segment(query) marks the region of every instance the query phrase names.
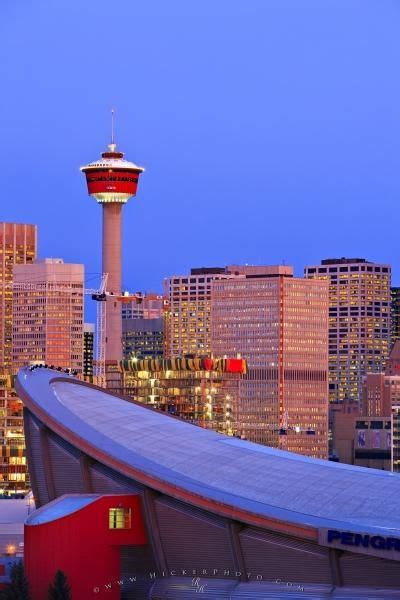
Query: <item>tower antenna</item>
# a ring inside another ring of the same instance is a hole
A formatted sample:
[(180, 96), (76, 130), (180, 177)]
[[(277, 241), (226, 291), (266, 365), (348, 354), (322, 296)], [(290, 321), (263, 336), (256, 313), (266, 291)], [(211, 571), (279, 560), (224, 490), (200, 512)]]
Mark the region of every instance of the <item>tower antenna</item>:
[(115, 108), (111, 109), (111, 142), (110, 147), (111, 151), (115, 151), (116, 144), (115, 143), (114, 137), (115, 117)]

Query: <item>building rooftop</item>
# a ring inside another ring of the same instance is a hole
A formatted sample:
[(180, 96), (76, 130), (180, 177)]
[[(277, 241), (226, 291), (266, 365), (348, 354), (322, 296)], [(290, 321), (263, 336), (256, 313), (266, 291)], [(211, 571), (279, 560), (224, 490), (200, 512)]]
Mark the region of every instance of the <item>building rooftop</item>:
[(253, 523), (267, 519), (317, 528), (326, 527), (374, 533), (400, 535), (400, 476), (389, 472), (352, 466), (310, 458), (237, 439), (200, 428), (142, 405), (126, 401), (71, 377), (43, 368), (31, 371), (27, 368), (20, 371), (17, 378), (17, 390), (26, 405), (46, 426), (89, 455), (132, 479), (201, 507), (207, 506), (217, 513), (232, 516), (240, 514), (240, 518)]
[(72, 495), (73, 494), (60, 497), (37, 510), (25, 520), (28, 525), (37, 525), (53, 521), (71, 514), (87, 506), (98, 499), (101, 496), (97, 494), (86, 494)]
[(321, 265), (340, 264), (352, 264), (357, 263), (374, 264), (369, 261), (368, 261), (364, 258), (350, 258), (343, 257), (339, 258), (330, 258), (321, 260)]
[(192, 275), (216, 274), (224, 274), (226, 271), (225, 267), (201, 267), (197, 268), (191, 268), (190, 273)]

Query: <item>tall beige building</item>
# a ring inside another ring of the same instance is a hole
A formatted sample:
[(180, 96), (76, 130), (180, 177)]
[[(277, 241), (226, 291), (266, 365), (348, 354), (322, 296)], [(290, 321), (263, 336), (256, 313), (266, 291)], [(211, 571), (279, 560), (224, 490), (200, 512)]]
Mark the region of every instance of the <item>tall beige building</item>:
[(363, 378), (368, 373), (378, 373), (384, 371), (390, 347), (391, 291), (391, 269), (389, 265), (369, 262), (364, 259), (341, 258), (321, 260), (321, 265), (305, 267), (305, 278), (321, 280), (329, 283), (329, 392), (331, 402), (355, 401), (361, 404)]
[(31, 361), (40, 361), (65, 368), (71, 368), (81, 373), (83, 368), (83, 333), (84, 267), (79, 264), (66, 264), (60, 259), (47, 259), (27, 265), (15, 265), (14, 270), (13, 313), (13, 334), (12, 365), (14, 372)]
[(241, 382), (240, 399), (238, 404), (236, 426), (238, 433), (247, 439), (311, 456), (327, 458), (328, 426), (328, 391), (327, 387), (328, 367), (327, 341), (328, 337), (328, 283), (293, 278), (291, 267), (276, 267), (241, 267), (239, 275), (230, 279), (213, 281), (211, 288), (211, 349), (215, 354), (233, 356), (238, 353), (248, 361), (248, 373)]
[(201, 356), (210, 354), (210, 317), (211, 287), (213, 281), (234, 277), (238, 270), (233, 267), (213, 267), (209, 268), (195, 268), (191, 269), (190, 275), (179, 276), (175, 275), (164, 280), (164, 294), (169, 304), (169, 308), (165, 315), (166, 322), (165, 331), (166, 357), (170, 358), (188, 355)]

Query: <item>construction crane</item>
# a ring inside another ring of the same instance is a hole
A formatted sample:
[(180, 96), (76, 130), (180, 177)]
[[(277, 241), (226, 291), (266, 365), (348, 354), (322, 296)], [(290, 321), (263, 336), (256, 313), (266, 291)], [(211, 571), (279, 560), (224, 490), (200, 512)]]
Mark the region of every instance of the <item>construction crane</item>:
[(102, 387), (106, 387), (105, 364), (105, 351), (106, 319), (106, 302), (108, 293), (107, 290), (108, 273), (104, 273), (102, 277), (100, 288), (95, 291), (91, 290), (91, 298), (97, 303), (96, 316), (95, 354), (94, 368), (97, 379), (97, 383)]
[(282, 420), (278, 432), (279, 436), (286, 435), (288, 431), (293, 431), (298, 434), (299, 433), (304, 433), (308, 435), (315, 435), (315, 430), (308, 428), (302, 428), (299, 426), (288, 426), (289, 413), (286, 409), (283, 414)]
[[(96, 302), (96, 329), (94, 359), (94, 373), (96, 377), (96, 383), (101, 387), (106, 387), (105, 359), (106, 355), (106, 304), (107, 298), (111, 296), (115, 301), (122, 302), (128, 302), (134, 299), (139, 302), (143, 299), (140, 292), (132, 294), (114, 294), (114, 292), (107, 290), (108, 280), (109, 278), (108, 273), (103, 273), (99, 289), (91, 288), (83, 288), (83, 294), (91, 296), (91, 299)], [(10, 282), (0, 286), (0, 289), (7, 289), (24, 291), (41, 292), (50, 291), (55, 292), (76, 294), (79, 290), (75, 287), (60, 284), (56, 280), (39, 283), (29, 282)]]

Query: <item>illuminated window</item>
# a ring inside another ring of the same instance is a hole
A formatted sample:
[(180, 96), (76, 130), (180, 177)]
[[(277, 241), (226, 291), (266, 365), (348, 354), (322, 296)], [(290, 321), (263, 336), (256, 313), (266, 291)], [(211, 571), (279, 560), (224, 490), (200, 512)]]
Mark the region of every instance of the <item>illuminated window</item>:
[(108, 525), (109, 529), (131, 529), (131, 508), (109, 508), (109, 523)]
[(109, 529), (127, 529), (131, 528), (131, 508), (109, 508)]

